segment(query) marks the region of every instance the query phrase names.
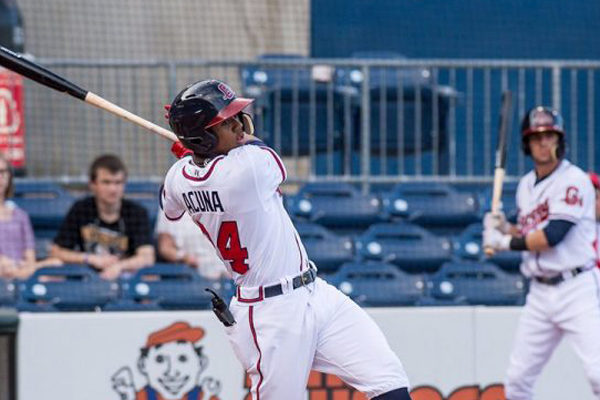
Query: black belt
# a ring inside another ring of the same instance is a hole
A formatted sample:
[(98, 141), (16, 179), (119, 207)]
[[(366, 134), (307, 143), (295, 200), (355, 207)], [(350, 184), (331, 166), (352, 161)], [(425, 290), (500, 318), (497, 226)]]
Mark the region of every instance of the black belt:
[[(577, 267), (570, 270), (564, 272), (558, 275), (551, 277), (534, 277), (535, 280), (540, 283), (553, 286), (557, 285), (566, 280), (574, 277), (582, 273), (591, 269), (592, 268), (586, 267)], [(568, 277), (565, 277), (565, 272)]]
[[(315, 280), (317, 274), (315, 268), (310, 268), (298, 276), (293, 278), (292, 283), (292, 287), (294, 290), (301, 287), (305, 286), (311, 283)], [(264, 297), (267, 298), (272, 297), (283, 294), (283, 289), (281, 284), (272, 285), (264, 287)]]

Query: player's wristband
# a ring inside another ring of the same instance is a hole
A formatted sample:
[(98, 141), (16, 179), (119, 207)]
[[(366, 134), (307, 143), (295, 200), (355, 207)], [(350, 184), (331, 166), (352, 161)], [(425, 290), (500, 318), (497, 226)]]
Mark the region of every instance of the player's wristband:
[(526, 240), (524, 236), (522, 237), (512, 237), (511, 242), (510, 240), (509, 248), (512, 250), (519, 251), (523, 251), (527, 250)]

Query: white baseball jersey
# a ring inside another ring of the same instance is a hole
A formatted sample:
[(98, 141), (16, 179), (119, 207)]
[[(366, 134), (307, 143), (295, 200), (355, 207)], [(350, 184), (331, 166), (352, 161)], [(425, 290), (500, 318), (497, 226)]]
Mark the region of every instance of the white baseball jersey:
[(284, 207), (278, 187), (286, 178), (286, 171), (283, 162), (273, 150), (265, 146), (245, 145), (231, 150), (228, 155), (215, 157), (202, 167), (195, 166), (190, 157), (185, 157), (174, 164), (166, 175), (163, 193), (163, 206), (165, 214), (171, 220), (178, 219), (187, 212), (216, 248), (238, 286), (249, 286), (254, 287), (277, 282), (284, 276), (296, 275), (308, 267), (306, 252)]
[[(402, 365), (373, 320), (347, 296), (318, 277), (311, 283), (295, 288), (293, 278), (310, 268), (305, 250), (282, 202), (278, 187), (286, 178), (286, 169), (274, 150), (261, 146), (248, 144), (231, 150), (226, 156), (218, 156), (200, 168), (187, 156), (172, 166), (166, 177), (163, 195), (163, 207), (167, 218), (175, 219), (187, 212), (215, 246), (233, 275), (238, 286), (236, 296), (231, 299), (230, 309), (237, 323), (225, 329), (234, 351), (250, 377), (252, 399), (269, 399), (305, 400), (308, 376), (312, 369), (335, 375), (371, 398), (409, 385)], [(279, 285), (281, 294), (267, 297), (264, 286)]]
[(552, 220), (566, 220), (574, 224), (562, 241), (554, 247), (541, 252), (527, 251), (523, 252), (522, 273), (527, 276), (552, 276), (560, 272), (579, 267), (586, 267), (594, 264), (596, 256), (593, 245), (595, 238), (595, 192), (588, 176), (580, 168), (563, 159), (556, 170), (536, 184), (536, 176), (535, 171), (531, 171), (522, 178), (517, 188), (518, 226), (521, 234), (525, 235), (532, 231), (542, 229)]

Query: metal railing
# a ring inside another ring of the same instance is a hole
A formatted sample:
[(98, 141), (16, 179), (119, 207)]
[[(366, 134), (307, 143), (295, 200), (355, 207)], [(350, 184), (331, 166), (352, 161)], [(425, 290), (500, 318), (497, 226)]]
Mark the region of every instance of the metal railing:
[[(143, 117), (164, 126), (162, 105), (167, 103), (187, 84), (210, 77), (227, 80), (240, 94), (257, 98), (253, 108), (258, 134), (283, 155), (291, 182), (330, 180), (365, 183), (407, 180), (468, 181), (478, 182), (491, 180), (501, 91), (513, 90), (515, 100), (507, 164), (509, 179), (522, 175), (531, 165), (520, 149), (519, 121), (527, 108), (539, 104), (553, 105), (562, 112), (567, 124), (568, 158), (586, 170), (599, 170), (595, 134), (598, 109), (596, 83), (600, 62), (547, 60), (535, 61), (475, 60), (327, 59), (290, 58), (257, 60), (150, 62), (39, 60), (57, 73)], [(36, 84), (27, 82), (25, 95), (27, 151), (27, 169), (30, 176), (58, 178), (66, 181), (84, 179), (88, 163), (100, 152), (116, 152), (125, 159), (134, 177), (160, 179), (172, 161), (166, 142), (126, 122)]]

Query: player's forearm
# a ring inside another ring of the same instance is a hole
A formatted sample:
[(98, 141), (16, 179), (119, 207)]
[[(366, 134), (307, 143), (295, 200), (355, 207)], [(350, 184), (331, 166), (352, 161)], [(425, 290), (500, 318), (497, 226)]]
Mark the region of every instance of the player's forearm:
[(541, 251), (549, 249), (551, 247), (549, 244), (545, 234), (543, 230), (537, 230), (532, 232), (531, 232), (525, 236), (525, 241), (528, 251)]
[(50, 253), (51, 257), (55, 257), (66, 263), (82, 264), (87, 263), (87, 254), (83, 252), (66, 249), (54, 244), (51, 246)]
[(160, 256), (169, 262), (176, 262), (180, 261), (180, 255), (178, 252), (175, 242), (170, 235), (166, 234), (158, 234), (158, 249)]

